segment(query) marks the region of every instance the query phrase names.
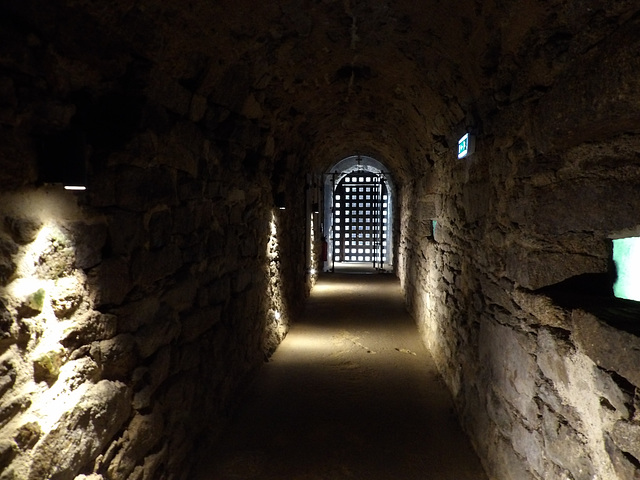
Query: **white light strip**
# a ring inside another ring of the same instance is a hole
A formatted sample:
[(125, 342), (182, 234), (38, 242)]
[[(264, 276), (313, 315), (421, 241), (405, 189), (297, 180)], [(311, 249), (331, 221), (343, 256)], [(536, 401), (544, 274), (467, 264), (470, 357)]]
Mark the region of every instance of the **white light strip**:
[(82, 191), (86, 190), (86, 186), (76, 185), (65, 185), (64, 188), (66, 190), (78, 191)]

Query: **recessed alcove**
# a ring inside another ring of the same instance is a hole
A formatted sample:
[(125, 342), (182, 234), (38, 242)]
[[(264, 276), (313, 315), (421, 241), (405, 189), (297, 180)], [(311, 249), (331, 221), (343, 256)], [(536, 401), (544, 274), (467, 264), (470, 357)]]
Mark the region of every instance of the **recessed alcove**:
[(591, 273), (575, 276), (556, 284), (539, 289), (536, 293), (542, 294), (552, 299), (554, 303), (563, 308), (569, 310), (580, 309), (592, 314), (609, 325), (640, 337), (640, 302), (632, 300), (621, 298), (615, 296), (613, 287), (616, 277), (615, 270), (612, 263), (612, 269), (605, 273)]

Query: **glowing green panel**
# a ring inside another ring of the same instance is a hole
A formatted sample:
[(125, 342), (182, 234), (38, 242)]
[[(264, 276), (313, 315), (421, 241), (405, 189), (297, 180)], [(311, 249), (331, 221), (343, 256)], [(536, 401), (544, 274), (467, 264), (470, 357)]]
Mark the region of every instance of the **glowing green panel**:
[(616, 266), (617, 274), (617, 278), (614, 284), (614, 295), (619, 298), (640, 301), (640, 237), (631, 237), (627, 238), (613, 240), (613, 259)]

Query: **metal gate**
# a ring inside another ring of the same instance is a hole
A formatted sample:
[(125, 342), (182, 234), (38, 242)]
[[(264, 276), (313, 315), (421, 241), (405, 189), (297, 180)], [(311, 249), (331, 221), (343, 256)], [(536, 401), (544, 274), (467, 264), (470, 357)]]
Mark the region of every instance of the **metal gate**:
[(364, 171), (356, 171), (342, 178), (335, 187), (334, 194), (334, 236), (333, 243), (334, 261), (339, 262), (372, 262), (374, 267), (382, 268), (387, 259), (388, 205), (388, 194), (383, 175)]

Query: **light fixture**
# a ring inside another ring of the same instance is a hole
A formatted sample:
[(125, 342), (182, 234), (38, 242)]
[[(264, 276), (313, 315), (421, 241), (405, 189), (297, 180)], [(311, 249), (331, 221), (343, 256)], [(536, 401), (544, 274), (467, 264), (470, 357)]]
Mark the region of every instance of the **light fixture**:
[(285, 193), (283, 192), (278, 192), (275, 196), (275, 205), (278, 209), (282, 210), (286, 210)]
[(59, 183), (63, 184), (66, 190), (79, 191), (86, 190), (86, 154), (87, 146), (84, 134), (77, 130), (69, 130), (61, 132), (57, 132), (41, 138), (38, 158), (39, 178), (41, 182), (50, 184)]

